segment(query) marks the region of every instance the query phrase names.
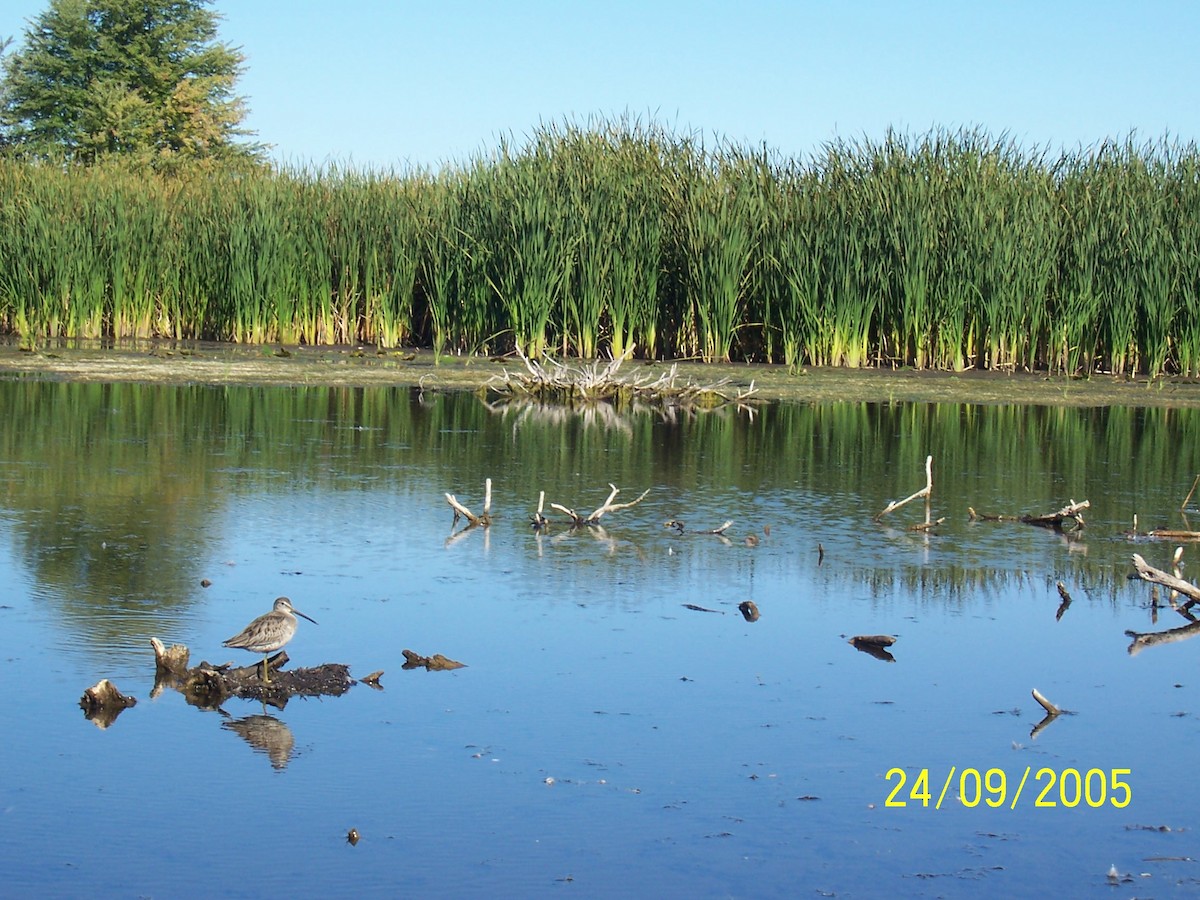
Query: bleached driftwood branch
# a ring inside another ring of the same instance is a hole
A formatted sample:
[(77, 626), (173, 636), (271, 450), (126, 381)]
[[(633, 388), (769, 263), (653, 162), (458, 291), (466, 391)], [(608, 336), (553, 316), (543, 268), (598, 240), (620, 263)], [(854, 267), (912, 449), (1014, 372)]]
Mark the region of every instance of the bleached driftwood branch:
[(485, 480), (485, 500), (482, 514), (477, 516), (457, 499), (455, 495), (448, 492), (444, 495), (448, 503), (454, 511), (454, 518), (451, 526), (456, 525), (460, 517), (465, 517), (468, 521), (470, 527), (481, 526), (490, 526), (492, 519), (490, 513), (492, 487), (491, 478)]
[(1194, 604), (1200, 602), (1200, 588), (1182, 578), (1149, 565), (1141, 555), (1134, 553), (1132, 559), (1138, 577), (1146, 581), (1164, 586), (1188, 598), (1182, 608), (1186, 611)]
[(933, 458), (931, 454), (926, 460), (925, 467), (927, 479), (925, 487), (905, 499), (898, 501), (892, 501), (875, 517), (875, 521), (879, 521), (883, 516), (901, 507), (914, 500), (921, 498), (929, 498), (932, 490), (932, 464)]
[(634, 500), (623, 503), (614, 503), (615, 498), (620, 491), (616, 486), (610, 483), (611, 491), (605, 503), (587, 516), (583, 516), (572, 509), (557, 503), (551, 503), (552, 507), (569, 516), (574, 527), (593, 525), (597, 524), (600, 518), (605, 514), (634, 506), (647, 496), (649, 488)]
[(1023, 523), (1043, 527), (1049, 527), (1059, 531), (1066, 530), (1063, 523), (1068, 519), (1074, 522), (1073, 528), (1082, 528), (1085, 524), (1081, 511), (1090, 508), (1090, 501), (1075, 502), (1072, 498), (1068, 505), (1054, 513), (1038, 516), (1025, 515), (1019, 520)]

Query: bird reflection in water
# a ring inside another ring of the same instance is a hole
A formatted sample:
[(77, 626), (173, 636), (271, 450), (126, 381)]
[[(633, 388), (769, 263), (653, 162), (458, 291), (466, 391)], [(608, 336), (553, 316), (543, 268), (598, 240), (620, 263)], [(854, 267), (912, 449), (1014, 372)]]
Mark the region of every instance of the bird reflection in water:
[(222, 728), (236, 733), (257, 752), (264, 753), (268, 756), (274, 769), (283, 770), (289, 763), (295, 744), (294, 736), (289, 728), (283, 721), (264, 713), (221, 722)]

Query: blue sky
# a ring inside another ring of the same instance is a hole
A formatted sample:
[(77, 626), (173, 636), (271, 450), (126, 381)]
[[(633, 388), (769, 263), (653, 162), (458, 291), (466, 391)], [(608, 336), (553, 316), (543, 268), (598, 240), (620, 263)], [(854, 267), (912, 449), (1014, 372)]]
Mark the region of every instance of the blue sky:
[[(1022, 146), (1075, 147), (1130, 133), (1152, 140), (1167, 132), (1187, 142), (1200, 137), (1200, 1), (1057, 2), (1053, 0), (893, 2), (729, 2), (520, 0), (403, 2), (378, 0), (219, 0), (211, 7), (222, 15), (221, 38), (245, 52), (248, 66), (238, 86), (251, 108), (247, 123), (283, 162), (401, 168), (458, 162), (494, 148), (501, 134), (521, 139), (538, 122), (632, 115), (655, 120), (671, 129), (767, 146), (802, 159), (833, 138), (882, 138), (888, 127), (922, 134), (935, 127), (979, 126), (994, 137), (1006, 132)], [(0, 33), (21, 41), (27, 19), (46, 9), (45, 0), (6, 0), (0, 13)]]

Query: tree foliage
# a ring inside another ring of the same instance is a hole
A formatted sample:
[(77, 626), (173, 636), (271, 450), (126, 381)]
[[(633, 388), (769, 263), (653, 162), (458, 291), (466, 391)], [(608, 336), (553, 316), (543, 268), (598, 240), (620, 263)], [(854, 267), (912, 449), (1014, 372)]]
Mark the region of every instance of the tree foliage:
[(246, 112), (244, 100), (233, 92), (245, 58), (237, 49), (216, 40), (219, 15), (207, 8), (212, 0), (50, 0), (48, 9), (29, 24), (23, 45), (3, 59), (3, 81), (0, 85), (0, 142), (7, 153), (30, 159), (49, 159), (88, 164), (117, 157), (163, 170), (198, 161), (225, 162), (262, 160), (264, 146), (240, 140), (251, 133), (241, 126)]

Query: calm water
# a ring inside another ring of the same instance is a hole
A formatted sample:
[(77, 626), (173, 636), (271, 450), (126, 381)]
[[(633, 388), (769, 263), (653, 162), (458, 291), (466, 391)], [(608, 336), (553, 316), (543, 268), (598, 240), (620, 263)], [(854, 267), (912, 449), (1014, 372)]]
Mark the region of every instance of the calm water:
[[(1175, 611), (1151, 611), (1149, 586), (1127, 580), (1133, 550), (1166, 567), (1174, 545), (1128, 542), (1128, 525), (1184, 527), (1178, 508), (1200, 467), (1200, 416), (1196, 411), (892, 405), (782, 405), (669, 419), (645, 411), (622, 418), (490, 410), (475, 397), (390, 390), (193, 388), (0, 382), (0, 619), (4, 738), (0, 746), (0, 893), (30, 896), (386, 895), (607, 897), (942, 896), (1113, 893), (1107, 873), (1116, 866), (1119, 896), (1193, 894), (1200, 880), (1195, 848), (1200, 806), (1188, 764), (1200, 733), (1196, 699), (1198, 640), (1130, 652), (1127, 631), (1162, 631), (1186, 623)], [(344, 661), (358, 677), (384, 669), (382, 692), (358, 684), (343, 698), (291, 702), (281, 711), (231, 699), (220, 714), (190, 707), (172, 690), (153, 700), (152, 636), (191, 647), (194, 661), (253, 660), (220, 644), (284, 593), (311, 617), (288, 648), (294, 666)], [(611, 481), (642, 504), (604, 517), (605, 530), (530, 532), (538, 497), (589, 512), (604, 501)], [(1052, 512), (1073, 498), (1093, 504), (1078, 539), (1015, 523), (970, 523), (966, 509), (1009, 514)], [(140, 701), (104, 731), (86, 720), (76, 704), (83, 690), (105, 676)], [(917, 502), (875, 524), (874, 513), (923, 486), (925, 455), (935, 456), (933, 514), (947, 519), (933, 536), (905, 530), (924, 515)], [(494, 526), (453, 535), (446, 491), (478, 511), (486, 477), (494, 480)], [(1088, 777), (1092, 800), (1037, 808), (1040, 790), (1069, 769)], [(457, 672), (402, 671), (403, 648), (467, 662)], [(853, 649), (848, 635), (895, 634), (892, 663)], [(1006, 777), (1004, 801), (991, 809), (964, 768)], [(1071, 711), (1030, 737), (1042, 714), (1031, 688)], [(663, 528), (674, 517), (699, 531), (733, 519), (727, 540)], [(1127, 807), (1113, 807), (1112, 770), (1130, 787)], [(930, 774), (928, 807), (911, 793), (921, 769)], [(902, 809), (885, 805), (899, 775), (907, 772)], [(1058, 622), (1060, 580), (1075, 599)], [(763, 613), (751, 624), (736, 610), (747, 599)], [(1014, 810), (1010, 804), (1025, 769), (1032, 771)]]

